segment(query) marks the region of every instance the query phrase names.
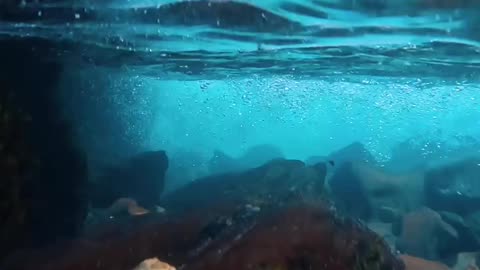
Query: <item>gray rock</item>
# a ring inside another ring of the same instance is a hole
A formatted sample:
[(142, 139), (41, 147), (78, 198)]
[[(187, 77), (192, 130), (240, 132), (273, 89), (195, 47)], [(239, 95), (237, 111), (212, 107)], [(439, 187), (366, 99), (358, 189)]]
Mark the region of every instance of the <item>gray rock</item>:
[(381, 206), (376, 209), (376, 214), (378, 219), (383, 222), (389, 223), (393, 223), (397, 221), (401, 216), (401, 211), (392, 207), (385, 206)]
[(438, 211), (447, 211), (457, 213), (463, 216), (468, 215), (473, 212), (480, 211), (480, 181), (478, 181), (480, 174), (480, 159), (476, 158), (471, 158), (452, 163), (430, 170), (425, 173), (425, 193), (427, 206)]
[(468, 228), (472, 231), (473, 236), (478, 244), (479, 242), (480, 244), (480, 211), (479, 211), (471, 214), (465, 218), (465, 223)]
[(459, 228), (467, 228), (467, 224), (466, 226), (464, 219), (461, 216), (454, 213), (449, 212), (445, 211), (439, 211), (438, 213), (441, 215), (442, 219), (443, 220), (453, 226)]

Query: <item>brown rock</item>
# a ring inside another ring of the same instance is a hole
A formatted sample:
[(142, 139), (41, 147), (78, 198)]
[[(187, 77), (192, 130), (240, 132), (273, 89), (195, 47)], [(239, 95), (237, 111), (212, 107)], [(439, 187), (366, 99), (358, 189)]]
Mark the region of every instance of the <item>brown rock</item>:
[(149, 258), (151, 259), (146, 259), (143, 261), (134, 269), (132, 270), (176, 270), (176, 268), (172, 266), (167, 263), (161, 261), (157, 258)]
[(441, 263), (420, 258), (407, 255), (401, 255), (400, 257), (403, 261), (405, 264), (405, 270), (449, 270), (451, 269), (447, 266)]
[(143, 215), (148, 213), (150, 212), (146, 209), (138, 205), (138, 204), (134, 199), (128, 198), (118, 198), (120, 199), (116, 200), (108, 210), (108, 214), (112, 215), (124, 213), (128, 213), (129, 215), (134, 216)]
[(114, 270), (130, 270), (145, 258), (159, 257), (168, 260), (169, 264), (180, 266), (186, 270), (200, 270), (233, 269), (237, 270), (258, 269), (304, 269), (349, 270), (371, 269), (390, 270), (403, 270), (404, 264), (392, 254), (384, 242), (376, 234), (359, 224), (351, 221), (339, 218), (324, 204), (316, 205), (300, 203), (294, 206), (281, 207), (258, 216), (252, 220), (238, 219), (233, 216), (229, 218), (228, 226), (220, 228), (218, 220), (227, 216), (219, 212), (213, 216), (207, 213), (194, 213), (179, 220), (157, 223), (133, 228), (129, 234), (122, 236), (111, 234), (109, 238), (104, 238), (100, 241), (93, 239), (88, 244), (84, 241), (75, 243), (62, 251), (62, 255), (43, 253), (36, 258), (26, 255), (21, 258), (21, 265), (6, 265), (4, 269), (14, 270), (35, 268), (41, 270), (89, 270), (93, 269)]
[(409, 255), (430, 259), (436, 259), (438, 255), (437, 250), (439, 242), (446, 237), (457, 238), (459, 233), (450, 225), (442, 220), (438, 213), (426, 207), (423, 207), (415, 211), (409, 213), (403, 216), (402, 223), (401, 234), (397, 242), (397, 248)]

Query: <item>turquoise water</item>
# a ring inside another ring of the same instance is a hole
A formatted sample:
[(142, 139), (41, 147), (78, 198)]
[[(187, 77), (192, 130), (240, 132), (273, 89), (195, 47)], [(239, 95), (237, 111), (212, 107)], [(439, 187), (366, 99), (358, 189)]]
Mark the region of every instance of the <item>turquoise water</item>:
[[(456, 3), (451, 1), (329, 1), (105, 1), (100, 4), (87, 1), (36, 3), (26, 2), (0, 24), (1, 36), (36, 36), (75, 45), (59, 53), (70, 63), (62, 81), (66, 88), (72, 88), (72, 81), (85, 81), (74, 86), (81, 89), (108, 88), (109, 102), (121, 108), (115, 115), (128, 127), (121, 135), (134, 142), (136, 150), (165, 149), (170, 153), (187, 149), (208, 157), (215, 148), (234, 156), (238, 156), (251, 146), (268, 143), (277, 146), (287, 157), (303, 159), (313, 155), (324, 155), (355, 141), (361, 141), (378, 160), (389, 160), (393, 146), (414, 137), (418, 142), (442, 142), (437, 148), (454, 147), (463, 136), (477, 138), (480, 134), (479, 86), (480, 70), (480, 46), (478, 32), (478, 7), (466, 1)], [(89, 118), (73, 108), (79, 118)], [(127, 92), (134, 100), (126, 98)]]
[[(57, 247), (69, 254), (57, 264), (72, 263), (72, 267), (110, 265), (115, 269), (126, 269), (161, 249), (169, 263), (201, 262), (211, 254), (229, 254), (238, 239), (245, 238), (272, 211), (287, 209), (289, 202), (332, 199), (339, 213), (361, 218), (396, 249), (406, 249), (405, 254), (447, 262), (461, 252), (478, 250), (479, 198), (478, 172), (480, 149), (480, 2), (472, 0), (223, 0), (208, 1), (58, 0), (0, 0), (0, 42), (4, 68), (0, 74), (0, 87), (9, 88), (0, 95), (4, 107), (3, 124), (8, 129), (2, 141), (16, 145), (0, 154), (0, 165), (6, 168), (0, 211), (9, 220), (0, 229), (0, 240), (12, 244), (12, 264), (37, 264), (22, 254), (23, 247), (46, 246), (79, 237), (78, 249)], [(173, 221), (174, 229), (147, 230), (130, 239), (126, 230), (143, 228), (144, 215), (161, 223)], [(368, 261), (389, 258), (379, 254), (377, 239), (371, 251), (355, 240), (348, 250), (357, 245)], [(302, 252), (292, 263), (307, 268), (306, 254), (321, 254), (323, 263), (323, 238), (303, 237), (309, 247), (313, 239), (321, 239), (320, 252)], [(436, 234), (443, 218), (457, 227), (440, 238)], [(249, 170), (279, 156), (306, 162), (272, 162), (255, 170)], [(196, 233), (175, 231), (182, 216), (189, 230), (202, 225)], [(281, 223), (292, 231), (295, 244), (297, 227), (286, 214)], [(305, 224), (317, 229), (318, 219), (308, 214), (292, 220), (307, 218)], [(182, 213), (184, 206), (203, 217), (190, 219), (190, 213)], [(46, 255), (47, 267), (58, 265)], [(439, 254), (427, 254), (436, 243)], [(367, 268), (356, 256), (350, 261)], [(434, 210), (417, 212), (416, 208), (425, 206)], [(278, 248), (290, 252), (285, 240)], [(220, 173), (247, 170), (237, 175)], [(402, 222), (417, 217), (425, 221)], [(212, 217), (206, 224), (202, 213)], [(170, 233), (181, 240), (177, 246)], [(32, 153), (23, 149), (32, 143)], [(408, 228), (425, 225), (431, 229)], [(398, 224), (403, 232), (394, 233)], [(129, 263), (118, 268), (123, 259)], [(254, 260), (262, 257), (249, 253)]]

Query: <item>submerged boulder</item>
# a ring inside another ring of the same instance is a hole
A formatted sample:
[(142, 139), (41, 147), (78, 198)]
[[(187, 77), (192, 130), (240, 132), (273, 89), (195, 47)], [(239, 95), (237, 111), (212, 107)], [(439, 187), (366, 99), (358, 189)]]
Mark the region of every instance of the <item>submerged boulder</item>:
[(329, 185), (334, 199), (339, 209), (352, 216), (367, 220), (373, 218), (383, 218), (386, 209), (394, 213), (393, 218), (400, 214), (415, 208), (422, 202), (423, 188), (423, 179), (421, 174), (412, 174), (398, 175), (390, 174), (369, 164), (361, 163), (347, 162), (340, 166), (334, 173), (329, 181)]
[(222, 239), (220, 249), (215, 248), (207, 250), (200, 255), (200, 259), (188, 264), (185, 269), (197, 270), (236, 269), (317, 269), (334, 270), (387, 269), (391, 270), (404, 269), (403, 263), (392, 255), (388, 247), (379, 236), (360, 225), (350, 220), (341, 220), (332, 212), (322, 206), (297, 205), (277, 211), (260, 221), (250, 229), (240, 238), (236, 240), (230, 238)]
[(336, 151), (329, 154), (328, 159), (332, 160), (338, 165), (349, 162), (360, 162), (372, 164), (376, 163), (374, 156), (370, 153), (362, 143), (358, 142), (354, 142)]
[[(184, 270), (306, 269), (343, 270), (404, 270), (404, 263), (392, 254), (386, 243), (376, 234), (360, 223), (352, 219), (340, 217), (329, 202), (322, 200), (323, 181), (325, 176), (325, 163), (308, 166), (297, 160), (275, 160), (257, 168), (242, 172), (214, 176), (202, 179), (177, 190), (162, 200), (167, 213), (160, 215), (149, 213), (122, 221), (126, 223), (115, 223), (101, 232), (70, 243), (67, 248), (57, 248), (55, 252), (45, 250), (22, 255), (0, 267), (11, 270), (30, 269), (47, 270), (83, 270), (100, 268), (106, 270), (131, 270), (147, 258), (162, 258), (169, 265), (149, 260), (140, 267), (159, 266), (168, 267), (172, 265)], [(131, 206), (131, 200), (120, 204)]]
[(141, 205), (148, 208), (154, 207), (159, 201), (160, 195), (164, 186), (165, 173), (168, 167), (168, 159), (165, 151), (147, 151), (139, 154), (131, 158), (123, 164), (107, 169), (103, 175), (92, 184), (91, 197), (91, 203), (94, 208), (106, 208), (113, 204), (118, 199), (127, 197), (133, 199)]
[(477, 242), (477, 246), (480, 245), (480, 211), (478, 211), (472, 213), (465, 217), (465, 224), (468, 228), (471, 233), (472, 238), (469, 240), (473, 240), (476, 244)]
[[(405, 265), (405, 270), (450, 270), (450, 268), (446, 265), (439, 262), (428, 260), (422, 258), (406, 255), (401, 255), (400, 257), (404, 263)], [(464, 270), (469, 270), (467, 269), (461, 269)]]
[(476, 234), (476, 231), (478, 227), (474, 224), (476, 222), (471, 223), (473, 220), (469, 218), (466, 220), (462, 217), (454, 213), (442, 211), (439, 213), (444, 221), (452, 226), (458, 233), (458, 238), (453, 241), (444, 241), (440, 243), (440, 249), (439, 253), (444, 257), (451, 257), (461, 252), (470, 252), (475, 251), (480, 249), (480, 234)]
[(427, 171), (425, 175), (425, 194), (426, 204), (433, 209), (447, 211), (459, 214), (463, 216), (476, 211), (480, 211), (480, 183), (478, 180), (480, 176), (480, 159), (476, 158), (472, 158), (459, 161)]
[(352, 162), (359, 163), (359, 162), (363, 163), (376, 164), (375, 158), (365, 147), (362, 143), (358, 142), (354, 142), (338, 150), (333, 152), (326, 156), (312, 156), (307, 158), (305, 162), (308, 165), (312, 165), (321, 162), (330, 162), (336, 166), (339, 167), (346, 163)]
[[(266, 211), (252, 213), (248, 208), (230, 208), (230, 211), (216, 211), (214, 207), (206, 211), (190, 212), (181, 217), (143, 225), (130, 229), (128, 233), (121, 236), (114, 234), (100, 240), (78, 241), (73, 244), (61, 254), (43, 254), (35, 259), (24, 255), (21, 260), (4, 265), (10, 270), (25, 269), (52, 270), (79, 270), (96, 269), (101, 265), (102, 270), (131, 270), (146, 258), (161, 258), (169, 263), (160, 263), (156, 260), (140, 264), (146, 267), (156, 265), (171, 269), (173, 265), (185, 270), (199, 270), (234, 269), (238, 270), (259, 269), (313, 269), (336, 270), (363, 270), (367, 269), (390, 270), (404, 270), (404, 263), (393, 254), (381, 238), (361, 224), (349, 219), (340, 218), (326, 203), (307, 203), (298, 201), (294, 204), (274, 207)], [(224, 203), (220, 199), (217, 204)]]
[(401, 223), (401, 228), (400, 235), (397, 241), (397, 247), (400, 251), (410, 255), (432, 260), (439, 259), (441, 244), (446, 241), (458, 240), (459, 234), (455, 228), (443, 220), (438, 213), (426, 207), (422, 207), (403, 216)]
[(313, 199), (323, 198), (324, 184), (326, 172), (326, 166), (323, 162), (312, 166), (306, 166), (303, 162), (296, 160), (277, 159), (271, 161), (266, 164), (256, 168), (241, 172), (221, 174), (211, 176), (199, 179), (165, 196), (161, 201), (161, 206), (167, 209), (167, 211), (188, 211), (189, 209), (205, 207), (222, 207), (216, 203), (221, 200), (224, 204), (241, 202), (261, 207), (266, 205), (285, 204), (291, 199), (299, 197), (308, 197)]

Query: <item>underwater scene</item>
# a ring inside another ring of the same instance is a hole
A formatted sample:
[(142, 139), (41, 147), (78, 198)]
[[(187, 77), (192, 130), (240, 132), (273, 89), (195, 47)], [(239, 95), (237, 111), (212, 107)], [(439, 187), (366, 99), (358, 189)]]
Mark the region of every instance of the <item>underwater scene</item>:
[(480, 270), (480, 1), (470, 0), (27, 0), (0, 0), (0, 270), (407, 270)]

